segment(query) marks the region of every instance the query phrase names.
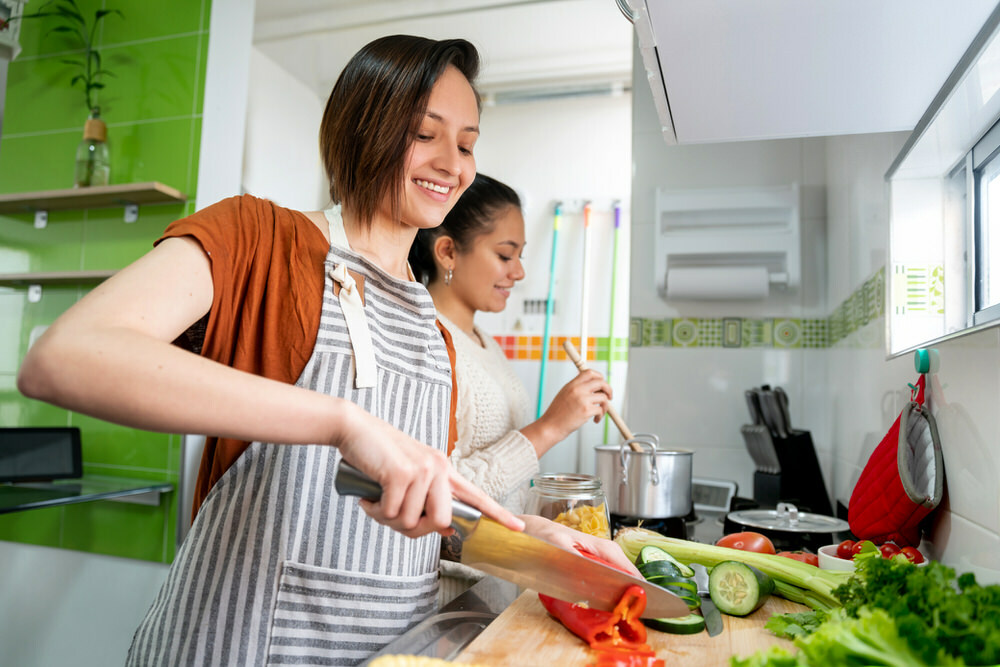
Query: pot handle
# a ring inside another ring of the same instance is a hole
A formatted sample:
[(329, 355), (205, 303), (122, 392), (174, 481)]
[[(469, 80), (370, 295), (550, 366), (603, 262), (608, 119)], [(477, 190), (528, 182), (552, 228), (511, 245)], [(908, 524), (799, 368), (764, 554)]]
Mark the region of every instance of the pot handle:
[(658, 486), (660, 480), (658, 472), (656, 452), (658, 445), (658, 436), (651, 434), (636, 434), (631, 438), (626, 440), (621, 443), (620, 452), (620, 461), (622, 473), (621, 480), (621, 485), (627, 485), (628, 481), (628, 458), (633, 452), (644, 453), (644, 447), (648, 447), (651, 455), (650, 481), (654, 486)]

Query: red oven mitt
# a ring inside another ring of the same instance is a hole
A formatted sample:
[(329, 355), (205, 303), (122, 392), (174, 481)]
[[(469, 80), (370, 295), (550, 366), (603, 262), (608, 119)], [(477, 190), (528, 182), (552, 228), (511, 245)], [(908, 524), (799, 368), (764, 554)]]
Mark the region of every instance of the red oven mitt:
[(925, 403), (925, 375), (921, 374), (914, 388), (914, 397), (902, 411), (869, 459), (852, 493), (848, 508), (848, 521), (851, 531), (859, 538), (881, 543), (890, 540), (901, 546), (918, 546), (920, 539), (919, 524), (940, 502), (943, 491), (944, 470), (936, 423)]

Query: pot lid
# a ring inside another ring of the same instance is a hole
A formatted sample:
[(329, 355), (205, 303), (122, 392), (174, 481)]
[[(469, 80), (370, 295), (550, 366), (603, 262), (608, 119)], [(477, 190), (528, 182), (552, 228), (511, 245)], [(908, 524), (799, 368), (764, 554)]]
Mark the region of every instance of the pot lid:
[(850, 527), (846, 521), (835, 517), (799, 511), (795, 505), (788, 503), (779, 503), (776, 509), (764, 509), (742, 510), (732, 512), (728, 515), (731, 520), (745, 526), (779, 531), (811, 533), (831, 533), (845, 531)]

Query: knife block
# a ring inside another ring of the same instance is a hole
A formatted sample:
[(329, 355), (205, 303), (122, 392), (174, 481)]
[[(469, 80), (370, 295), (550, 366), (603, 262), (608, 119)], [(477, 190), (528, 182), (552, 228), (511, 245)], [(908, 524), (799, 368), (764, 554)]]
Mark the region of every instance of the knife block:
[(793, 430), (784, 438), (775, 436), (772, 438), (781, 468), (780, 472), (765, 472), (758, 470), (754, 473), (753, 486), (753, 498), (763, 507), (776, 507), (779, 502), (788, 502), (794, 504), (801, 510), (823, 515), (832, 516), (833, 512), (811, 436), (810, 431), (797, 431)]

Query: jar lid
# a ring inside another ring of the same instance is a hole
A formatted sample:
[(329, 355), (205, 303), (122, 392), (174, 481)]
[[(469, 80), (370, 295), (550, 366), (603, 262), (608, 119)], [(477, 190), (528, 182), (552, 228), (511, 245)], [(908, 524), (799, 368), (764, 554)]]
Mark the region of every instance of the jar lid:
[(799, 511), (795, 505), (788, 503), (779, 503), (776, 509), (764, 509), (742, 510), (732, 512), (728, 515), (731, 520), (744, 526), (778, 531), (812, 533), (833, 533), (847, 530), (850, 526), (847, 522), (835, 517)]
[(532, 487), (539, 492), (544, 493), (563, 495), (570, 497), (583, 494), (588, 496), (598, 492), (602, 492), (602, 486), (600, 478), (594, 475), (578, 473), (542, 473), (531, 480)]

